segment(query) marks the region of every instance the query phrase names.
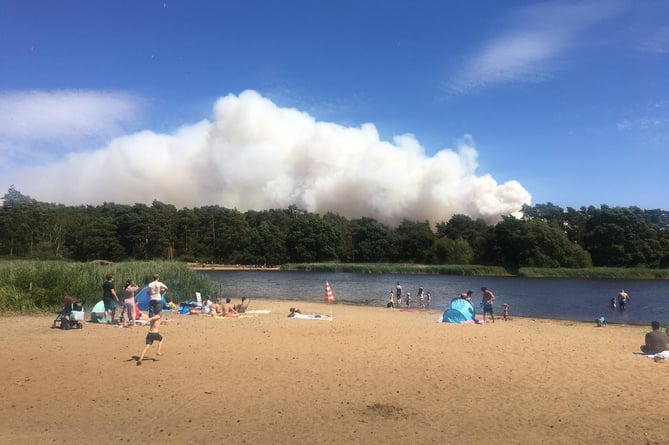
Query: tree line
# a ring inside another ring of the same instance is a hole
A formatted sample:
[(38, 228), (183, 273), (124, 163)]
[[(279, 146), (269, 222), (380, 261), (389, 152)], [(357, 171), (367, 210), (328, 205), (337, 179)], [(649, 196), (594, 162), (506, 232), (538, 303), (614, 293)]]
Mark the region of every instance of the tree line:
[(550, 203), (522, 207), (522, 217), (506, 216), (494, 225), (459, 213), (432, 226), (429, 221), (404, 220), (396, 227), (390, 227), (372, 218), (349, 219), (333, 213), (319, 215), (291, 206), (285, 209), (253, 210), (243, 212), (218, 206), (179, 209), (156, 200), (150, 206), (143, 204), (125, 205), (110, 203), (94, 206), (69, 206), (40, 202), (18, 191), (12, 186), (4, 196), (0, 216), (0, 256), (5, 258), (62, 259), (84, 261), (103, 259), (112, 261), (165, 259), (191, 262), (270, 265), (317, 262), (370, 263), (471, 264), (502, 266), (513, 272), (521, 267), (546, 267), (579, 268), (595, 266), (669, 268), (669, 211), (645, 210), (635, 207), (599, 207), (563, 208)]

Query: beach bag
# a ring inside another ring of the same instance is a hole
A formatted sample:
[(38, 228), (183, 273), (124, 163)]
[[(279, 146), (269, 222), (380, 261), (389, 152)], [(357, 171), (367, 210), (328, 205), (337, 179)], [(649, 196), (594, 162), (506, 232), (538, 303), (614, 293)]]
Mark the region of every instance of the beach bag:
[(179, 314), (185, 315), (189, 315), (191, 311), (190, 312), (190, 307), (185, 305), (181, 305), (179, 309)]

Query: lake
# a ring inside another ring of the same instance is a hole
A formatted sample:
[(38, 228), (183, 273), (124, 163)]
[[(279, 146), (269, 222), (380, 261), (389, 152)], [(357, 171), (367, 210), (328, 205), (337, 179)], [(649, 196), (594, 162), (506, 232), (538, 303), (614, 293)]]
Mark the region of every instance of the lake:
[[(223, 296), (235, 299), (245, 296), (254, 299), (284, 299), (315, 302), (324, 300), (326, 280), (330, 283), (336, 304), (346, 304), (385, 307), (389, 292), (398, 281), (402, 284), (404, 296), (409, 291), (414, 298), (420, 286), (432, 294), (432, 309), (442, 311), (449, 306), (452, 298), (469, 289), (474, 291), (474, 306), (479, 319), (481, 313), (480, 298), (482, 285), (488, 288), (496, 294), (495, 314), (501, 313), (502, 304), (508, 303), (511, 315), (581, 321), (591, 321), (604, 314), (608, 322), (647, 325), (653, 320), (669, 324), (669, 280), (604, 280), (561, 278), (483, 277), (441, 275), (377, 274), (277, 271), (227, 271), (199, 271), (220, 285)], [(622, 288), (630, 295), (630, 303), (625, 311), (617, 311), (609, 308), (610, 299), (616, 296)], [(416, 307), (418, 302), (414, 299), (411, 306)]]

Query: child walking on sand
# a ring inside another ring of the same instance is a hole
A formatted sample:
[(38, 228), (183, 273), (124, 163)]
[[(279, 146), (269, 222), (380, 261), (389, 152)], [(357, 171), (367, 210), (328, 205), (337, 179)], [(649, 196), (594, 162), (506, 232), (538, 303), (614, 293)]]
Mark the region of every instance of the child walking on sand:
[(148, 322), (150, 322), (150, 328), (147, 334), (146, 339), (146, 345), (137, 361), (137, 366), (141, 365), (145, 354), (150, 347), (154, 341), (158, 341), (158, 346), (157, 355), (161, 357), (162, 353), (161, 350), (163, 342), (163, 338), (159, 331), (161, 321), (161, 317), (160, 313), (159, 313), (149, 318)]

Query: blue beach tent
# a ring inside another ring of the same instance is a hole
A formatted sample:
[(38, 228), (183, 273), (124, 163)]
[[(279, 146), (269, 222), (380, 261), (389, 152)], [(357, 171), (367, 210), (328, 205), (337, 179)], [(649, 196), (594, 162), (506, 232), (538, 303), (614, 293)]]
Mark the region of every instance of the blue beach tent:
[[(149, 306), (150, 300), (148, 292), (148, 285), (140, 291), (135, 295), (136, 302), (139, 307), (140, 311), (149, 311)], [(163, 311), (171, 311), (171, 309), (167, 306), (164, 295), (162, 297), (162, 303)]]
[(451, 307), (444, 312), (442, 321), (448, 323), (462, 323), (474, 320), (475, 311), (471, 303), (465, 299), (461, 298), (454, 298), (451, 303)]

